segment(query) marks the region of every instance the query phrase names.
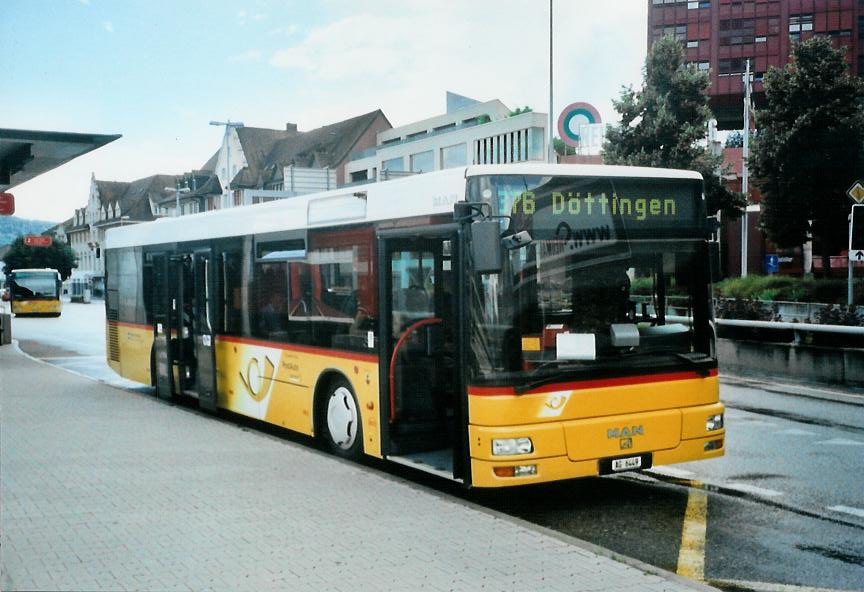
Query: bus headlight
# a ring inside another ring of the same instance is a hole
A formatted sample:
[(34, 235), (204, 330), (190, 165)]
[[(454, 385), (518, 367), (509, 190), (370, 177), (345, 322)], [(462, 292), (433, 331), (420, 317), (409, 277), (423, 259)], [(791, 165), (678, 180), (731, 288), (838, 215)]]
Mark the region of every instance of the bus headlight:
[(533, 444), (530, 438), (524, 437), (520, 438), (492, 439), (492, 454), (496, 456), (527, 454), (533, 452)]
[(707, 418), (706, 425), (706, 431), (713, 431), (721, 429), (724, 427), (724, 417), (722, 413), (718, 414), (711, 415)]

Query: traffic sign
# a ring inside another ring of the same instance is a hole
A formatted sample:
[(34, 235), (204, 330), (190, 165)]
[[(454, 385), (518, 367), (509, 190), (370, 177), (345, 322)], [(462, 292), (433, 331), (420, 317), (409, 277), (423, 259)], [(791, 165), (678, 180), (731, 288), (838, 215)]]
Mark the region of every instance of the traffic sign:
[(13, 215), (15, 211), (15, 203), (13, 194), (9, 193), (0, 193), (0, 215)]
[(849, 261), (864, 261), (864, 204), (852, 205), (849, 251)]
[(569, 105), (562, 110), (558, 120), (558, 130), (560, 138), (569, 146), (578, 147), (582, 143), (581, 132), (581, 127), (588, 125), (601, 123), (601, 118), (599, 113), (596, 108), (589, 104), (584, 102), (577, 102)]
[(765, 256), (764, 261), (764, 265), (765, 273), (770, 274), (777, 273), (779, 270), (779, 256), (776, 254), (770, 254)]
[(24, 241), (25, 245), (33, 247), (47, 247), (51, 246), (53, 241), (52, 237), (48, 236), (33, 235), (25, 236)]
[(847, 194), (851, 199), (860, 204), (864, 201), (864, 186), (860, 180), (852, 185), (847, 192)]

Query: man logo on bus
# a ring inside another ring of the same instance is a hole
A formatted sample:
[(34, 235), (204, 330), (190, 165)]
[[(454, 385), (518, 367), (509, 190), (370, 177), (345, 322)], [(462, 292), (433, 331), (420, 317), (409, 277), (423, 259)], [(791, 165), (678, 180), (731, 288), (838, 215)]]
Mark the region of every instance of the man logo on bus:
[(628, 427), (607, 429), (607, 439), (622, 438), (628, 438), (639, 435), (644, 435), (644, 429), (642, 425)]
[(263, 373), (258, 359), (255, 357), (250, 358), (245, 375), (240, 371), (240, 378), (248, 393), (253, 400), (257, 401), (261, 401), (269, 391), (275, 376), (275, 365), (265, 354)]

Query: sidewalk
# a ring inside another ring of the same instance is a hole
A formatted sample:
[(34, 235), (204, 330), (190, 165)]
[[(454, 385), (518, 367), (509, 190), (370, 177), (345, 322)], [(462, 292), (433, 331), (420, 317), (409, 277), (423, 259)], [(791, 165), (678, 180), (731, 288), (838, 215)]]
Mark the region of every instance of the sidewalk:
[(30, 359), (11, 346), (0, 347), (0, 464), (2, 589), (203, 590), (479, 590), (678, 591), (711, 588), (565, 536), (486, 510), (363, 466), (337, 460), (314, 449), (180, 407), (165, 404), (143, 394), (113, 388)]

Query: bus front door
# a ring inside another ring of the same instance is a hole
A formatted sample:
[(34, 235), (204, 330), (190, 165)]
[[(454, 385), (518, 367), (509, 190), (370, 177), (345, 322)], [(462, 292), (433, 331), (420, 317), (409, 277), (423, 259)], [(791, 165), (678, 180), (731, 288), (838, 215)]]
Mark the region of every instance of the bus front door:
[(403, 231), (380, 231), (378, 247), (379, 269), (380, 366), (381, 370), (383, 441), (385, 455), (391, 460), (452, 479), (461, 479), (468, 424), (463, 421), (463, 380), (460, 365), (460, 318), (457, 301), (461, 285), (455, 256), (459, 239), (450, 225), (436, 231), (435, 227), (424, 228), (421, 233), (412, 230), (410, 237)]
[(196, 362), (197, 390), (200, 407), (209, 411), (215, 411), (217, 402), (216, 395), (216, 366), (214, 336), (213, 331), (215, 303), (214, 296), (214, 268), (212, 255), (209, 249), (195, 252), (194, 257), (194, 316), (192, 325), (194, 329), (194, 358)]

